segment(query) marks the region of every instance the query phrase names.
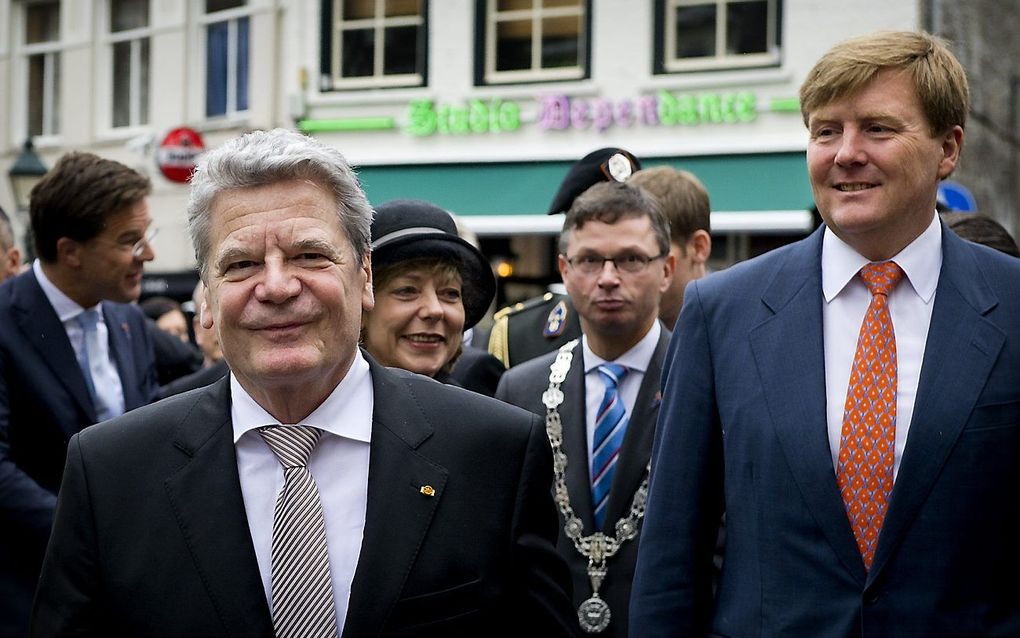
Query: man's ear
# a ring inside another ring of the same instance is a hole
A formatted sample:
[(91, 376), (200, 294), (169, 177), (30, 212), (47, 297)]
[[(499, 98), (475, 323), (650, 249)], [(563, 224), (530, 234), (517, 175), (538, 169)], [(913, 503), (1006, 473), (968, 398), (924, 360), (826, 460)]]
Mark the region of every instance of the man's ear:
[(210, 287), (204, 285), (202, 295), (202, 301), (200, 306), (197, 310), (203, 328), (210, 329), (213, 327), (213, 318), (211, 310)]
[(84, 249), (83, 243), (67, 237), (62, 237), (57, 240), (56, 247), (56, 260), (58, 264), (62, 264), (74, 268), (79, 268), (82, 263), (82, 252)]
[(365, 281), (362, 294), (362, 305), (363, 311), (371, 311), (374, 307), (375, 303), (372, 274), (371, 257), (371, 252), (366, 252), (362, 258), (362, 266), (365, 276)]
[(689, 256), (695, 264), (703, 264), (707, 262), (711, 254), (711, 236), (707, 231), (699, 229), (693, 232), (686, 242), (686, 248)]

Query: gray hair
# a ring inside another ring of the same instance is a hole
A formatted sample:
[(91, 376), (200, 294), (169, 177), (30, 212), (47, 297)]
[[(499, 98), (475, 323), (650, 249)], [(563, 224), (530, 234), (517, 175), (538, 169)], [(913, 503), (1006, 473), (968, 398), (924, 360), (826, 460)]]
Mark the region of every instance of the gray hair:
[(311, 180), (332, 190), (340, 224), (352, 247), (359, 267), (362, 263), (362, 256), (371, 250), (371, 224), (374, 213), (353, 170), (339, 151), (314, 139), (291, 130), (279, 128), (271, 131), (255, 131), (233, 139), (205, 155), (193, 175), (188, 206), (188, 226), (201, 276), (205, 279), (208, 274), (210, 219), (210, 207), (217, 195), (227, 190), (261, 186), (292, 179)]

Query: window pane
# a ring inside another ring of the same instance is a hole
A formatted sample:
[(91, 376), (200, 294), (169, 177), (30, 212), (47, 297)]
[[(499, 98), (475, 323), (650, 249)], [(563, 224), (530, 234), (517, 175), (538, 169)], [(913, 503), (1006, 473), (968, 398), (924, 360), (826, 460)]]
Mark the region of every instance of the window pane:
[(533, 5), (533, 0), (498, 0), (497, 5), (497, 11), (507, 11), (514, 10), (531, 9)]
[(141, 49), (141, 66), (139, 75), (140, 81), (140, 86), (136, 88), (139, 92), (139, 100), (140, 118), (137, 124), (144, 125), (149, 123), (149, 39), (145, 38), (140, 41)]
[(113, 116), (112, 123), (114, 127), (130, 126), (130, 105), (131, 97), (130, 72), (131, 42), (118, 42), (113, 45)]
[(245, 6), (247, 0), (205, 0), (205, 9), (206, 13), (210, 13), (227, 9)]
[(225, 115), (227, 107), (227, 56), (228, 22), (220, 22), (208, 25), (207, 30), (206, 71), (206, 116)]
[(342, 7), (342, 12), (339, 18), (343, 20), (369, 19), (375, 17), (375, 0), (343, 0)]
[(768, 7), (766, 1), (731, 3), (727, 9), (727, 54), (762, 53), (767, 52), (767, 23)]
[(46, 87), (52, 101), (52, 109), (49, 120), (47, 134), (56, 135), (60, 133), (60, 122), (59, 117), (60, 113), (61, 57), (58, 53), (50, 53), (45, 56), (51, 61), (52, 67), (52, 83)]
[(421, 14), (421, 0), (385, 0), (385, 17), (402, 16), (416, 16)]
[(60, 7), (59, 2), (47, 2), (36, 4), (30, 4), (26, 6), (26, 25), (25, 42), (29, 44), (43, 42), (59, 41), (59, 21)]
[(712, 56), (716, 55), (716, 29), (717, 11), (715, 5), (693, 5), (695, 6), (678, 7), (675, 15), (676, 43), (675, 58), (686, 58)]
[(342, 43), (341, 62), (341, 77), (365, 77), (374, 75), (374, 60), (375, 38), (373, 29), (358, 29), (354, 30), (345, 30), (341, 32)]
[(245, 112), (248, 108), (249, 60), (249, 17), (237, 19), (237, 48), (236, 91), (236, 110)]
[(148, 26), (149, 20), (149, 0), (111, 0), (110, 10), (110, 31), (115, 32), (144, 27)]
[(417, 40), (419, 28), (410, 26), (408, 27), (400, 27), (388, 28), (384, 30), (384, 66), (383, 73), (387, 75), (400, 74), (411, 74), (417, 72)]
[(33, 136), (41, 135), (43, 131), (44, 60), (44, 54), (29, 56), (28, 61), (28, 135)]
[(575, 67), (580, 66), (579, 53), (579, 35), (581, 26), (579, 17), (563, 17), (542, 20), (542, 68)]
[(542, 4), (544, 8), (557, 7), (580, 7), (582, 3), (581, 0), (544, 0)]
[(497, 23), (496, 58), (496, 71), (525, 70), (532, 68), (531, 53), (532, 37), (530, 21), (506, 21)]

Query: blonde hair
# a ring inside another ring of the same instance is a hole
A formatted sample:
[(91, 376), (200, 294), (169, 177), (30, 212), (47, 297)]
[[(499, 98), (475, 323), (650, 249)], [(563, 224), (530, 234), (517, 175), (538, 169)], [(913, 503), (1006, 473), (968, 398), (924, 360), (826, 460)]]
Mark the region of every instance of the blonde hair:
[(669, 223), (671, 240), (682, 247), (696, 230), (710, 231), (710, 202), (707, 190), (697, 177), (688, 171), (675, 169), (669, 166), (658, 166), (638, 170), (627, 183), (640, 187), (655, 197)]
[(924, 32), (886, 31), (849, 39), (837, 44), (824, 54), (808, 74), (800, 90), (800, 108), (806, 126), (812, 112), (839, 99), (852, 96), (861, 90), (880, 72), (886, 70), (902, 70), (910, 77), (928, 121), (932, 135), (940, 135), (957, 125), (964, 127), (969, 107), (969, 89), (965, 71), (944, 40)]

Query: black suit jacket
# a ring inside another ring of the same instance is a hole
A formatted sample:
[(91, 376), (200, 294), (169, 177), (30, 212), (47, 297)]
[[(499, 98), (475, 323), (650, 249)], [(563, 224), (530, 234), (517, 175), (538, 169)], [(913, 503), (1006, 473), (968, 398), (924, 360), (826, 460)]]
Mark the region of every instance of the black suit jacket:
[[(629, 513), (633, 497), (643, 478), (650, 457), (661, 396), (659, 392), (661, 370), (671, 333), (664, 326), (652, 357), (644, 375), (624, 439), (613, 478), (602, 532), (615, 536), (615, 522)], [(584, 525), (584, 535), (593, 534), (594, 530), (586, 431), (584, 372), (581, 342), (575, 346), (570, 369), (561, 385), (565, 398), (559, 409), (563, 430), (563, 449), (567, 455), (566, 480), (572, 506)], [(558, 353), (554, 352), (510, 368), (502, 378), (495, 397), (543, 416), (547, 413), (541, 397), (549, 385), (549, 368)], [(611, 623), (602, 636), (627, 636), (629, 599), (638, 543), (635, 539), (625, 543), (617, 554), (607, 562), (608, 575), (599, 593), (611, 607)], [(564, 533), (561, 515), (557, 550), (568, 560), (573, 578), (575, 607), (591, 596), (591, 583), (586, 571), (587, 563)]]
[[(556, 518), (549, 490), (551, 476), (549, 447), (537, 418), (487, 398), (410, 373), (382, 368), (370, 360), (375, 393), (366, 523), (343, 636), (569, 635), (570, 614), (567, 570), (554, 548)], [(253, 550), (239, 484), (230, 417), (229, 381), (225, 378), (211, 386), (173, 397), (83, 432), (71, 441), (65, 478), (33, 616), (33, 636), (97, 635), (271, 637), (270, 614)], [(434, 487), (434, 497), (420, 493), (424, 484)]]
[(501, 361), (482, 349), (466, 345), (449, 376), (462, 387), (489, 396), (494, 396), (500, 378), (506, 369)]
[[(64, 327), (31, 270), (0, 285), (0, 634), (19, 617), (22, 636), (27, 622), (29, 604), (51, 524), (56, 492), (61, 480), (67, 442), (71, 436), (96, 421), (95, 409)], [(151, 402), (157, 390), (151, 344), (142, 313), (133, 306), (103, 301), (102, 307), (109, 332), (109, 346), (116, 360), (124, 392), (125, 407), (129, 410)]]

